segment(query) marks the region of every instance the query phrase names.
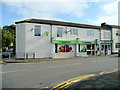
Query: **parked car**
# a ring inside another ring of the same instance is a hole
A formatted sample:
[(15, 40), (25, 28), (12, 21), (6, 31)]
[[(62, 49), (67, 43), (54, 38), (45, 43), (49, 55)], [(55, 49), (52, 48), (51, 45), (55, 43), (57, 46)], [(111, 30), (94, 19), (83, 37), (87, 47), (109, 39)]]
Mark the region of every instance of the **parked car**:
[(2, 54), (3, 57), (9, 57), (9, 55), (12, 56), (13, 54), (13, 50), (9, 49), (4, 52)]
[(120, 48), (118, 52), (118, 57), (120, 57)]

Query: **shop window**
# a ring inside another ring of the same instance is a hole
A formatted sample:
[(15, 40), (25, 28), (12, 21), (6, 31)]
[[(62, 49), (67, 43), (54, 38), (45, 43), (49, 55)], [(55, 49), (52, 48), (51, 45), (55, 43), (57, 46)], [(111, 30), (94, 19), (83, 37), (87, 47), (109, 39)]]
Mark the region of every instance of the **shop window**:
[(57, 37), (62, 37), (62, 28), (58, 27), (57, 30)]
[(80, 52), (86, 52), (87, 48), (86, 45), (80, 45)]
[(87, 36), (94, 36), (94, 31), (92, 30), (87, 30)]
[(91, 50), (91, 45), (87, 45), (87, 50)]
[(78, 29), (72, 29), (70, 33), (74, 35), (78, 35)]
[(94, 44), (90, 45), (87, 45), (87, 50), (94, 50)]
[(94, 44), (90, 45), (87, 45), (87, 55), (94, 55), (95, 54), (94, 51)]
[(120, 43), (116, 43), (116, 48), (120, 48)]
[(34, 32), (34, 36), (41, 36), (41, 26), (35, 26)]
[(66, 44), (62, 45), (58, 45), (58, 48), (57, 52), (60, 53), (66, 53), (73, 52), (73, 46)]

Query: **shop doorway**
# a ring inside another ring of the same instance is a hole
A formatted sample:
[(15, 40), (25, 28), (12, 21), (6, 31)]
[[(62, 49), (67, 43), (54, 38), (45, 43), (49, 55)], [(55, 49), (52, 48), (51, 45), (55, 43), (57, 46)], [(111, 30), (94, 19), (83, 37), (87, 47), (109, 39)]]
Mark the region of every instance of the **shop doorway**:
[(102, 44), (101, 47), (101, 54), (108, 55), (112, 54), (111, 53), (111, 44)]
[(93, 44), (89, 45), (87, 45), (87, 55), (95, 55), (95, 45)]

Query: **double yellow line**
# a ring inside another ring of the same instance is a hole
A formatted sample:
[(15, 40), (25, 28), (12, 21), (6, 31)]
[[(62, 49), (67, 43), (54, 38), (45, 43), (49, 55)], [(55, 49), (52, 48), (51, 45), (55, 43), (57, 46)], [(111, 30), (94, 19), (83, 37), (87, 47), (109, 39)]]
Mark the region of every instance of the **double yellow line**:
[(90, 74), (82, 76), (81, 76), (74, 78), (70, 79), (59, 84), (51, 88), (50, 90), (59, 90), (72, 84), (81, 80), (83, 80), (91, 77), (95, 77), (96, 76), (105, 74), (113, 72), (120, 71), (120, 67), (119, 69), (115, 69), (107, 71), (100, 72), (96, 74)]

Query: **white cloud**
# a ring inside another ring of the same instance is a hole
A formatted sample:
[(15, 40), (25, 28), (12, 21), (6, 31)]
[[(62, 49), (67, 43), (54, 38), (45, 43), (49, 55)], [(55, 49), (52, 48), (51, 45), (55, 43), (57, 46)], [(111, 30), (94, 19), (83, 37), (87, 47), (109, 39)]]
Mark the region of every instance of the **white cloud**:
[(115, 0), (2, 0), (3, 3), (9, 6), (9, 10), (10, 10), (14, 13), (16, 13), (21, 16), (22, 16), (21, 19), (30, 18), (34, 18), (51, 19), (60, 20), (59, 17), (59, 15), (72, 16), (76, 18), (82, 18), (82, 16), (84, 16), (86, 12), (85, 10), (89, 8), (88, 3), (89, 2), (109, 2), (106, 4), (101, 5), (100, 10), (101, 14), (99, 16), (96, 20), (91, 20), (87, 22), (90, 22), (92, 24), (99, 24), (100, 26), (100, 23), (105, 22), (112, 24), (117, 24), (118, 20), (117, 11), (118, 7), (117, 6), (117, 1)]
[[(65, 2), (69, 0), (43, 0), (45, 1), (41, 0), (2, 0), (2, 2)], [(79, 0), (77, 1), (84, 2), (106, 2), (117, 1), (115, 0)]]
[(113, 24), (118, 25), (118, 1), (113, 1), (115, 2), (111, 2), (101, 5), (100, 8), (100, 14), (97, 19), (90, 21), (92, 24), (100, 25), (101, 23), (105, 22), (109, 24), (111, 24), (115, 25)]
[[(65, 0), (62, 2), (42, 2), (44, 1), (40, 2), (3, 2), (8, 5), (11, 11), (16, 13), (24, 17), (25, 18), (29, 18), (33, 17), (38, 18), (56, 19), (58, 16), (59, 15), (61, 14), (70, 15), (77, 17), (82, 17), (84, 14), (85, 9), (88, 8), (87, 2), (80, 2), (83, 0)], [(54, 0), (49, 0), (52, 1)], [(61, 0), (57, 0), (59, 1)]]

